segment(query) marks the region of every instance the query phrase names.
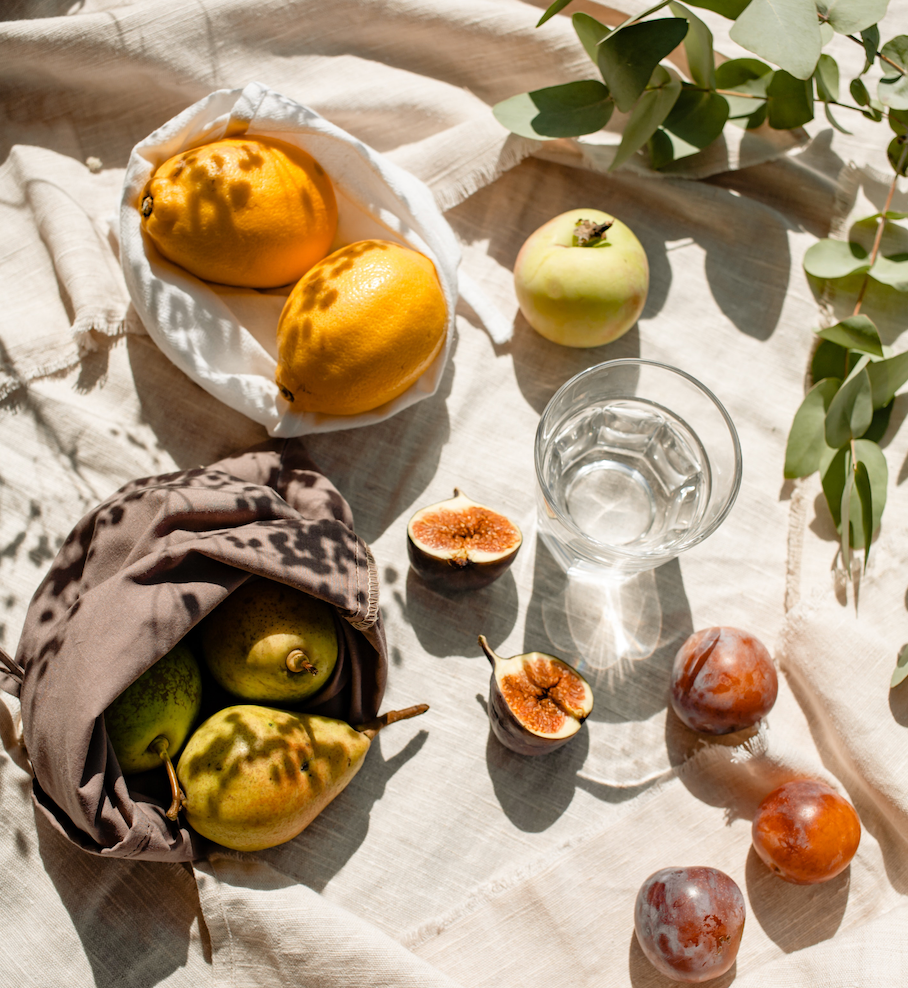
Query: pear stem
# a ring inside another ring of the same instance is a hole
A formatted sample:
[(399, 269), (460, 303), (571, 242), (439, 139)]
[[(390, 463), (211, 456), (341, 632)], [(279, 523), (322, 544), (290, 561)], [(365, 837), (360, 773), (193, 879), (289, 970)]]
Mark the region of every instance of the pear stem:
[(294, 649), (286, 657), (286, 665), (289, 671), (296, 673), (304, 671), (312, 675), (317, 675), (318, 671), (317, 667), (310, 662), (305, 652), (300, 649)]
[(392, 723), (414, 717), (423, 714), (429, 709), (429, 705), (424, 703), (397, 710), (392, 710), (366, 723), (356, 726), (354, 729), (372, 739), (383, 728)]
[(180, 809), (185, 801), (185, 795), (181, 790), (173, 764), (168, 751), (169, 743), (166, 737), (160, 735), (151, 742), (149, 749), (155, 752), (165, 764), (172, 791), (172, 802), (166, 813), (167, 819), (176, 820)]
[(480, 634), (478, 637), (478, 642), (489, 660), (490, 664), (494, 667), (496, 662), (499, 658), (490, 646), (485, 636)]

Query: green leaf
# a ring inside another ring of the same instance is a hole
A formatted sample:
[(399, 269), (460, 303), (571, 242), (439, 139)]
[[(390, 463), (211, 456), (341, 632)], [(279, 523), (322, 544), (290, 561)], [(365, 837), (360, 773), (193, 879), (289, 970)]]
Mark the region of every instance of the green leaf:
[[(854, 451), (857, 462), (864, 465), (871, 491), (872, 516), (870, 524), (871, 535), (879, 527), (887, 498), (888, 476), (888, 468), (885, 456), (877, 443), (864, 438), (854, 442)], [(854, 511), (852, 517), (855, 530), (854, 547), (859, 548), (868, 544), (863, 537), (864, 527), (860, 516)]]
[(555, 0), (546, 10), (537, 23), (536, 27), (540, 26), (567, 6), (572, 0)]
[(621, 142), (609, 170), (615, 170), (647, 143), (671, 110), (681, 91), (681, 84), (679, 80), (673, 79), (663, 67), (658, 66), (652, 77), (658, 82), (657, 87), (649, 89), (644, 93), (630, 115), (624, 129)]
[[(630, 112), (647, 86), (658, 63), (682, 42), (688, 30), (688, 22), (679, 18), (663, 18), (653, 21), (633, 24), (611, 33), (599, 46), (598, 67), (619, 109), (623, 112)], [(639, 146), (647, 141), (658, 122)]]
[[(870, 486), (872, 507), (871, 532), (875, 531), (880, 523), (887, 498), (888, 468), (884, 454), (876, 443), (860, 438), (853, 443), (856, 458), (865, 465)], [(821, 478), (825, 498), (837, 530), (842, 533), (843, 497), (848, 479), (853, 476), (850, 445), (838, 449), (821, 470)], [(849, 499), (848, 525), (844, 526), (850, 545), (855, 548), (864, 548), (863, 521), (861, 507), (857, 499)]]
[(746, 49), (779, 66), (797, 79), (806, 80), (812, 76), (821, 51), (822, 41), (814, 0), (752, 0), (729, 31), (731, 39)]
[(874, 62), (879, 48), (880, 36), (880, 32), (878, 27), (876, 24), (860, 32), (862, 43), (865, 50), (865, 63), (861, 74), (867, 72)]
[(850, 449), (846, 454), (844, 469), (845, 473), (845, 478), (840, 507), (840, 542), (843, 564), (847, 574), (851, 576), (851, 547), (854, 531), (851, 524), (852, 508), (852, 494), (854, 487), (854, 476)]
[(710, 89), (715, 89), (715, 60), (713, 48), (713, 36), (707, 25), (677, 0), (671, 0), (669, 7), (673, 14), (688, 21), (689, 29), (683, 41), (688, 61), (691, 79), (696, 85)]
[(862, 79), (856, 78), (851, 81), (849, 88), (850, 92), (856, 103), (860, 106), (868, 106), (870, 103), (870, 95)]
[(839, 123), (833, 116), (828, 101), (824, 105), (824, 110), (826, 118), (833, 127), (840, 132), (847, 135), (853, 134)]
[(862, 32), (874, 25), (885, 16), (889, 0), (817, 0), (816, 7), (820, 14), (824, 16), (837, 33), (847, 35), (856, 32)]
[(889, 404), (899, 389), (908, 379), (908, 351), (880, 361), (873, 361), (866, 367), (872, 390), (872, 399), (873, 407), (879, 409)]
[(859, 460), (854, 465), (854, 479), (855, 489), (860, 503), (863, 541), (865, 550), (864, 565), (866, 569), (873, 533), (873, 506), (871, 485), (866, 464)]
[[(765, 99), (767, 87), (772, 78), (773, 72), (770, 66), (756, 59), (743, 58), (729, 60), (716, 67), (716, 88), (723, 91), (722, 94), (729, 103), (729, 119), (752, 118), (757, 114), (765, 119), (766, 107)], [(732, 92), (739, 92), (747, 95), (737, 96), (728, 94)], [(763, 122), (761, 118), (756, 125)]]
[(844, 277), (848, 275), (869, 270), (870, 266), (867, 260), (867, 252), (859, 244), (825, 238), (810, 246), (805, 253), (803, 264), (804, 270), (814, 277), (826, 279)]
[(818, 346), (811, 362), (810, 372), (812, 381), (818, 382), (825, 378), (837, 378), (840, 382), (846, 378), (848, 373), (848, 350), (830, 341), (823, 340)]
[(882, 345), (877, 328), (871, 319), (863, 314), (849, 317), (834, 325), (817, 331), (817, 335), (823, 339), (836, 343), (841, 346), (882, 357), (883, 353)]
[(873, 418), (870, 426), (864, 434), (862, 438), (877, 443), (881, 441), (887, 431), (891, 417), (894, 403), (891, 402), (881, 408), (875, 408)]
[(908, 171), (908, 155), (905, 154), (906, 143), (903, 136), (899, 135), (892, 139), (887, 148), (887, 153), (888, 159), (893, 169), (898, 175), (905, 176)]
[(878, 84), (878, 98), (883, 105), (897, 109), (908, 109), (908, 36), (900, 35), (887, 42), (881, 50), (880, 67), (884, 73)]
[(751, 0), (687, 0), (690, 5), (698, 8), (707, 9), (719, 14), (730, 20), (736, 20), (748, 5)]
[(598, 45), (612, 30), (585, 12), (577, 12), (572, 15), (572, 23), (576, 33), (590, 59), (598, 65)]
[(586, 80), (564, 84), (514, 96), (493, 106), (493, 114), (506, 128), (521, 136), (542, 140), (578, 136), (598, 131), (608, 122), (614, 107), (606, 87), (597, 80)]
[(835, 36), (835, 31), (828, 23), (820, 21), (820, 25), (821, 47), (824, 47), (830, 43)]
[[(674, 143), (669, 135), (660, 127), (654, 132), (649, 141), (647, 147), (650, 159), (650, 164), (653, 169), (659, 169), (672, 162), (675, 156)], [(692, 153), (697, 150), (692, 148)]]
[(897, 659), (896, 667), (893, 672), (889, 688), (893, 688), (901, 683), (908, 675), (908, 643), (900, 649)]
[(803, 80), (792, 75), (783, 69), (775, 71), (767, 89), (767, 95), (769, 99), (768, 112), (768, 121), (771, 128), (783, 130), (789, 130), (801, 126), (813, 119), (813, 89), (809, 80)]
[(817, 382), (808, 392), (795, 415), (790, 429), (786, 448), (784, 474), (786, 478), (806, 477), (819, 469), (822, 455), (828, 449), (825, 439), (824, 427), (826, 412), (833, 397), (841, 384), (841, 380), (826, 378)]
[(871, 424), (873, 413), (872, 388), (866, 367), (853, 374), (844, 382), (830, 401), (825, 420), (825, 440), (828, 446), (835, 448), (841, 447), (851, 439), (861, 437)]
[(834, 58), (827, 54), (821, 54), (814, 73), (818, 99), (828, 102), (838, 102), (839, 96), (839, 70), (838, 65)]
[(728, 117), (728, 105), (725, 99), (715, 93), (699, 91), (682, 85), (681, 91), (670, 112), (663, 123), (664, 129), (668, 131), (696, 149), (705, 148), (720, 136)]
[(842, 447), (836, 451), (824, 468), (821, 464), (821, 480), (825, 498), (837, 530), (841, 530), (841, 518), (842, 496), (845, 488), (846, 476), (845, 468), (847, 459), (851, 457), (849, 447)]
[(890, 109), (887, 115), (887, 119), (890, 127), (897, 135), (903, 135), (908, 133), (908, 111), (892, 109)]
[(876, 281), (889, 286), (900, 292), (908, 292), (908, 254), (901, 254), (890, 257), (878, 256), (869, 272), (870, 276)]

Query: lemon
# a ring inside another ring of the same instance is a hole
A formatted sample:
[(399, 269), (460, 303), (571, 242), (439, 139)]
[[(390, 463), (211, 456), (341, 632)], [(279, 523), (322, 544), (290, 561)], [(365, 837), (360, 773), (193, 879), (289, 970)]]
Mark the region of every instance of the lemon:
[(337, 206), (332, 184), (321, 165), (309, 153), (289, 144), (266, 137), (222, 139), (179, 154), (165, 161), (156, 171), (139, 201), (143, 229), (163, 256), (204, 280), (235, 286), (258, 288), (276, 287), (294, 282), (330, 251), (337, 226)]
[(446, 337), (447, 307), (432, 260), (421, 253), (386, 240), (364, 240), (341, 248), (319, 262), (295, 285), (283, 309), (277, 331), (278, 355), (276, 382), (294, 410), (352, 416), (374, 409), (399, 396), (423, 374), (441, 350)]

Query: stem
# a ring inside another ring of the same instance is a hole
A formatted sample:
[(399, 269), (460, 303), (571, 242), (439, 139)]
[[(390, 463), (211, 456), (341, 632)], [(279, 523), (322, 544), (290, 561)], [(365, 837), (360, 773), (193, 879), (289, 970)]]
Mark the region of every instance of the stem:
[[(888, 57), (883, 55), (880, 51), (876, 51), (874, 56), (880, 59), (880, 61), (885, 62), (891, 66), (903, 75), (908, 75), (903, 68)], [(862, 47), (864, 47), (863, 41), (850, 34), (845, 36)]]
[(498, 658), (495, 652), (491, 648), (485, 636), (480, 634), (478, 637), (478, 642), (483, 650), (491, 665), (494, 667), (496, 659)]
[(166, 813), (167, 819), (176, 820), (180, 809), (185, 799), (185, 795), (180, 787), (174, 766), (168, 752), (169, 743), (166, 737), (160, 735), (151, 742), (149, 749), (155, 752), (165, 764), (172, 791), (172, 802)]
[(389, 724), (414, 717), (425, 713), (429, 708), (428, 704), (419, 704), (403, 709), (390, 711), (371, 721), (355, 727), (354, 729), (372, 739), (378, 732)]
[(304, 671), (312, 675), (317, 675), (318, 671), (317, 667), (308, 661), (308, 657), (304, 651), (300, 649), (294, 649), (286, 656), (285, 663), (287, 668), (290, 672), (297, 673)]
[[(871, 252), (869, 256), (869, 266), (871, 270), (877, 257), (879, 250), (888, 212), (897, 186), (897, 181), (908, 154), (908, 142), (905, 142), (887, 195), (885, 204), (881, 214)], [(864, 276), (854, 308), (853, 315), (859, 314), (870, 278), (869, 270)]]

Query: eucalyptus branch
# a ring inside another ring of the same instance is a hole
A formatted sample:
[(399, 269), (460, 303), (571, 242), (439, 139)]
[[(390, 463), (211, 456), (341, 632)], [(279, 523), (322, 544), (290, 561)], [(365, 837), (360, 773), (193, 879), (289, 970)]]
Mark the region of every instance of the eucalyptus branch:
[[(908, 75), (908, 71), (887, 56), (883, 55), (881, 51), (875, 51), (875, 57), (881, 61), (886, 63), (903, 75)], [(865, 46), (862, 40), (850, 34), (844, 36), (863, 47)]]

